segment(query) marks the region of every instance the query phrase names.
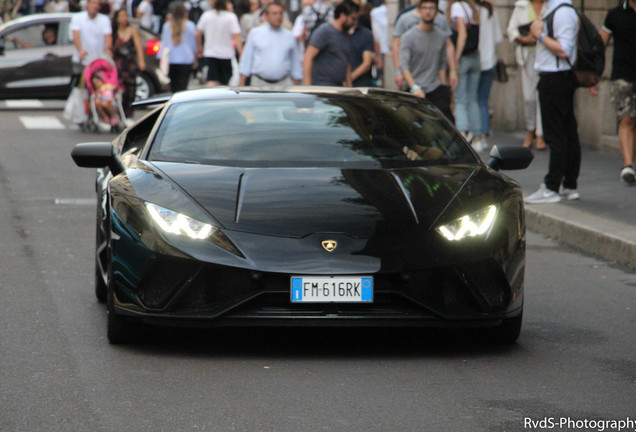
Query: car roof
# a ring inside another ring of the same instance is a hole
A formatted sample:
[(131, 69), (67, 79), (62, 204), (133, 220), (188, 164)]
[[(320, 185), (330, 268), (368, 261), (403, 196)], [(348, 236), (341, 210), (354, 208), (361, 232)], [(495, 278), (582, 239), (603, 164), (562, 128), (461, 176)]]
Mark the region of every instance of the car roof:
[(317, 86), (283, 86), (279, 87), (273, 86), (265, 88), (245, 87), (225, 87), (207, 88), (175, 93), (170, 99), (170, 103), (179, 103), (218, 99), (222, 99), (242, 94), (248, 95), (289, 94), (328, 95), (357, 96), (361, 97), (368, 96), (381, 96), (393, 98), (398, 97), (413, 98), (410, 94), (397, 91), (375, 88), (353, 88), (339, 87)]
[(43, 13), (24, 16), (20, 17), (4, 23), (0, 25), (0, 33), (7, 28), (13, 27), (17, 25), (29, 24), (41, 22), (43, 23), (53, 21), (63, 21), (70, 20), (73, 14), (71, 13), (60, 12), (58, 13)]
[[(0, 24), (0, 33), (7, 29), (27, 24), (47, 23), (53, 21), (57, 22), (70, 21), (75, 12), (55, 12), (51, 13), (40, 13), (28, 15), (16, 18), (10, 21)], [(152, 37), (159, 37), (148, 29), (140, 28), (139, 31), (146, 35), (152, 35)], [(135, 22), (135, 20), (131, 18), (131, 22)]]

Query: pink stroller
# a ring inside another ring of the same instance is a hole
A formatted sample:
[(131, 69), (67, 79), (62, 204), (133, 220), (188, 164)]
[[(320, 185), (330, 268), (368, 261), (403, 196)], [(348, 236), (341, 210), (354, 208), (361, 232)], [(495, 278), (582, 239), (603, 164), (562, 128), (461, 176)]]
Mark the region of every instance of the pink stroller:
[[(109, 57), (105, 55), (94, 56), (84, 70), (84, 76), (89, 96), (90, 115), (86, 123), (82, 125), (82, 129), (89, 132), (107, 131), (120, 132), (126, 123), (126, 119), (122, 103), (122, 89), (118, 80), (117, 70), (114, 61)], [(95, 88), (96, 84), (100, 88)]]

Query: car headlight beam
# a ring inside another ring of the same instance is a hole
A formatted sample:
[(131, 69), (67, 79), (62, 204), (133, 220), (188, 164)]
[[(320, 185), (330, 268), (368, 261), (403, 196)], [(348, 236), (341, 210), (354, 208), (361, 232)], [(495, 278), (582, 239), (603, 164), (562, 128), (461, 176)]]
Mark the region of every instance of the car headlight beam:
[(489, 231), (495, 220), (497, 212), (497, 207), (493, 204), (479, 211), (462, 217), (450, 223), (437, 227), (436, 230), (448, 240), (453, 241), (461, 240), (467, 237), (475, 237), (483, 235)]

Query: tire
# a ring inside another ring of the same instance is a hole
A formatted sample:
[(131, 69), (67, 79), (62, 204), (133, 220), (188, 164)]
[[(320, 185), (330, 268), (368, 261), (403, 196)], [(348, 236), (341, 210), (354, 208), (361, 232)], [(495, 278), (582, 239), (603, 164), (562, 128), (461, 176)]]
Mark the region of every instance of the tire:
[[(131, 319), (118, 315), (115, 310), (114, 303), (114, 288), (112, 248), (110, 244), (110, 235), (109, 238), (109, 243), (107, 247), (107, 258), (106, 262), (107, 268), (106, 294), (107, 312), (107, 337), (110, 344), (114, 345), (131, 343), (137, 341), (139, 337), (139, 326)], [(110, 226), (107, 226), (107, 232), (110, 233)]]
[(130, 343), (138, 341), (140, 328), (132, 320), (117, 314), (114, 307), (114, 294), (111, 286), (112, 278), (109, 273), (109, 286), (107, 300), (107, 336), (108, 340), (111, 345), (117, 345)]
[(143, 100), (149, 98), (155, 94), (155, 88), (154, 84), (152, 80), (149, 76), (144, 73), (140, 73), (137, 77), (136, 80), (135, 101)]
[(99, 303), (105, 303), (107, 300), (107, 286), (103, 280), (99, 266), (96, 261), (95, 268), (95, 292), (96, 298)]
[(99, 303), (105, 303), (107, 299), (107, 294), (108, 290), (107, 283), (105, 282), (101, 272), (100, 259), (100, 247), (102, 244), (102, 236), (100, 235), (102, 231), (101, 222), (100, 205), (98, 202), (96, 214), (96, 240), (95, 263), (95, 292), (96, 298)]

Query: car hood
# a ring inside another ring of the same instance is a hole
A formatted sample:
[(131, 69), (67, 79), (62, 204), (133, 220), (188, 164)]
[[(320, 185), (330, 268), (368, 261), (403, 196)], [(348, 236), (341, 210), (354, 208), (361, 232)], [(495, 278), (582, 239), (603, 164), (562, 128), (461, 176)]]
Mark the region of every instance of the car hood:
[(289, 168), (239, 168), (159, 162), (152, 164), (166, 175), (227, 229), (265, 235), (300, 238), (316, 233), (340, 233), (356, 238), (369, 238), (380, 229), (384, 232), (403, 232), (417, 227), (428, 229), (448, 206), (475, 170), (476, 166), (439, 166), (393, 169)]

